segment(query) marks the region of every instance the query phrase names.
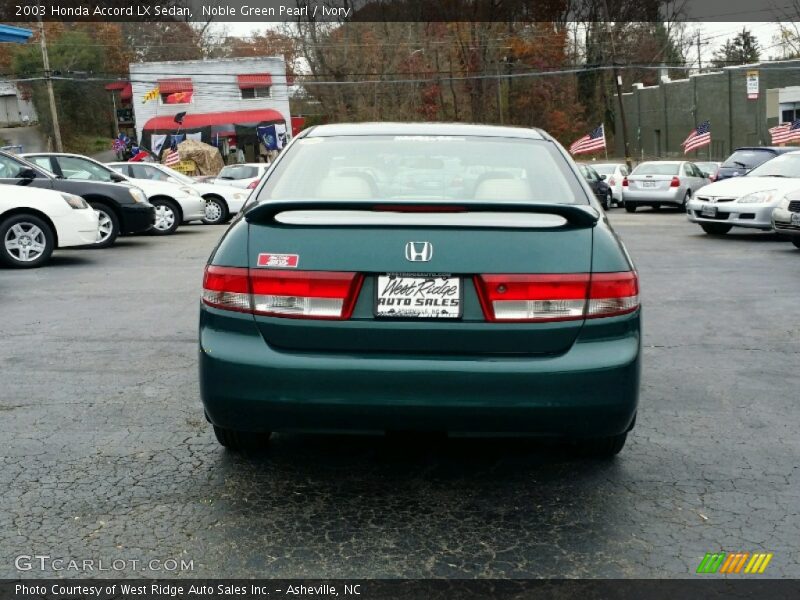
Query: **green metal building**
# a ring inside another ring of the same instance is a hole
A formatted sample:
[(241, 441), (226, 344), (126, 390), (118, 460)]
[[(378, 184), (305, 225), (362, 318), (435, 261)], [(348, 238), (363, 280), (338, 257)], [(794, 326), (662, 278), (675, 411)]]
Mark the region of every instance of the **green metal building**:
[[(687, 79), (671, 80), (662, 76), (661, 84), (653, 86), (634, 84), (632, 92), (622, 94), (627, 120), (631, 157), (636, 161), (655, 158), (675, 158), (683, 156), (681, 144), (697, 123), (710, 119), (712, 144), (688, 155), (693, 159), (723, 160), (736, 147), (752, 145), (770, 145), (769, 128), (783, 122), (789, 122), (800, 117), (800, 59), (722, 68), (717, 71), (693, 75)], [(625, 156), (620, 116), (617, 110), (615, 126), (615, 155)]]

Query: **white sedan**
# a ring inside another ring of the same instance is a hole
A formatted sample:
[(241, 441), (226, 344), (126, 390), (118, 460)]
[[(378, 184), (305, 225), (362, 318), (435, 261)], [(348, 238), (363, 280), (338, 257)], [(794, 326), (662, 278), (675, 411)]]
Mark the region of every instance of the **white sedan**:
[(202, 220), (205, 216), (205, 199), (192, 187), (163, 182), (134, 179), (118, 172), (100, 162), (85, 156), (63, 153), (36, 153), (22, 155), (28, 160), (62, 177), (70, 179), (83, 179), (99, 181), (126, 182), (142, 189), (147, 196), (149, 202), (155, 206), (155, 220), (150, 233), (157, 235), (168, 235), (174, 233), (182, 222)]
[(212, 225), (227, 223), (233, 215), (240, 211), (248, 197), (249, 191), (230, 186), (197, 181), (164, 165), (156, 163), (140, 163), (114, 162), (107, 165), (115, 170), (137, 180), (144, 180), (168, 182), (191, 187), (199, 192), (206, 201), (204, 223)]
[(690, 221), (698, 224), (707, 233), (713, 235), (724, 235), (734, 227), (748, 228), (769, 231), (773, 230), (772, 217), (773, 211), (782, 205), (787, 194), (800, 188), (800, 152), (795, 151), (780, 155), (751, 170), (744, 176), (725, 179), (703, 187), (687, 204), (687, 214)]
[(79, 196), (45, 189), (10, 185), (0, 185), (0, 264), (21, 268), (39, 267), (47, 261), (55, 248), (95, 244), (98, 234), (98, 214)]
[(241, 164), (234, 164), (224, 167), (213, 182), (217, 184), (227, 185), (245, 189), (252, 190), (256, 188), (259, 182), (271, 165), (270, 163), (245, 163)]

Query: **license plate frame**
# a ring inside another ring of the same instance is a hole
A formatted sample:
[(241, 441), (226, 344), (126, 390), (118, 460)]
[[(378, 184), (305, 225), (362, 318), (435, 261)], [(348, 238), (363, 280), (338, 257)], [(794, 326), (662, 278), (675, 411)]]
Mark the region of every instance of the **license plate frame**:
[[(452, 274), (430, 273), (383, 273), (375, 275), (374, 284), (373, 314), (376, 319), (425, 321), (432, 320), (453, 321), (463, 318), (464, 278)], [(425, 283), (434, 288), (445, 286), (449, 288), (456, 286), (456, 293), (430, 293), (424, 290), (420, 293), (419, 286)], [(420, 300), (448, 300), (448, 306), (442, 306), (439, 312), (434, 311), (436, 305), (418, 306)], [(395, 293), (387, 292), (387, 286), (392, 280), (397, 281)], [(404, 304), (391, 304), (381, 303), (381, 299), (387, 300), (401, 300)], [(456, 306), (452, 305), (452, 300), (456, 300)], [(398, 288), (405, 288), (402, 293)]]
[(642, 181), (641, 184), (642, 188), (644, 188), (651, 189), (656, 187), (657, 182), (655, 181)]
[(800, 213), (792, 213), (790, 217), (790, 225), (796, 227), (800, 227)]
[(701, 217), (712, 218), (716, 218), (718, 214), (718, 207), (714, 206), (706, 205), (701, 207)]

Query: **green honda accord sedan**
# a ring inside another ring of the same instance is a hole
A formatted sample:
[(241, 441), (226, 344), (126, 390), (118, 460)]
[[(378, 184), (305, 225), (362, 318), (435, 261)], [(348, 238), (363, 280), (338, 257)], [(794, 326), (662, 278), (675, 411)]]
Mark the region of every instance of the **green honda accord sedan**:
[(205, 269), (200, 315), (200, 387), (206, 414), (221, 444), (236, 451), (261, 446), (276, 431), (349, 432), (434, 431), (457, 435), (533, 435), (564, 439), (601, 456), (619, 453), (635, 421), (639, 391), (641, 314), (637, 272), (572, 159), (552, 137), (540, 130), (476, 125), (383, 123), (327, 125), (305, 130), (286, 147), (213, 252)]

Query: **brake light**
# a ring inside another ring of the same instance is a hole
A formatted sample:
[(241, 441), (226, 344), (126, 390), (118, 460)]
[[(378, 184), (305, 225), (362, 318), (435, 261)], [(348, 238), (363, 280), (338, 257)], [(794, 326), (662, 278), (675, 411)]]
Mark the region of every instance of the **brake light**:
[(252, 190), (256, 188), (259, 182), (259, 180), (253, 180), (246, 188)]
[(202, 299), (206, 305), (226, 310), (279, 317), (346, 320), (350, 318), (363, 280), (363, 275), (351, 272), (287, 271), (253, 270), (245, 268), (223, 267), (210, 265), (205, 268)]
[(351, 316), (362, 281), (362, 275), (353, 272), (285, 271), (251, 270), (250, 275), (252, 290), (253, 312), (257, 314), (284, 317), (324, 319), (347, 319)]
[(638, 278), (634, 272), (589, 274), (483, 275), (475, 276), (475, 284), (486, 320), (494, 322), (513, 321), (537, 322), (560, 321), (613, 316), (631, 312), (639, 306), (638, 293)]
[(622, 181), (622, 186), (624, 187), (628, 187), (629, 185), (628, 178), (626, 177), (624, 177)]
[(680, 185), (680, 181), (678, 177), (676, 176), (672, 178), (670, 185), (670, 187), (679, 187)]

